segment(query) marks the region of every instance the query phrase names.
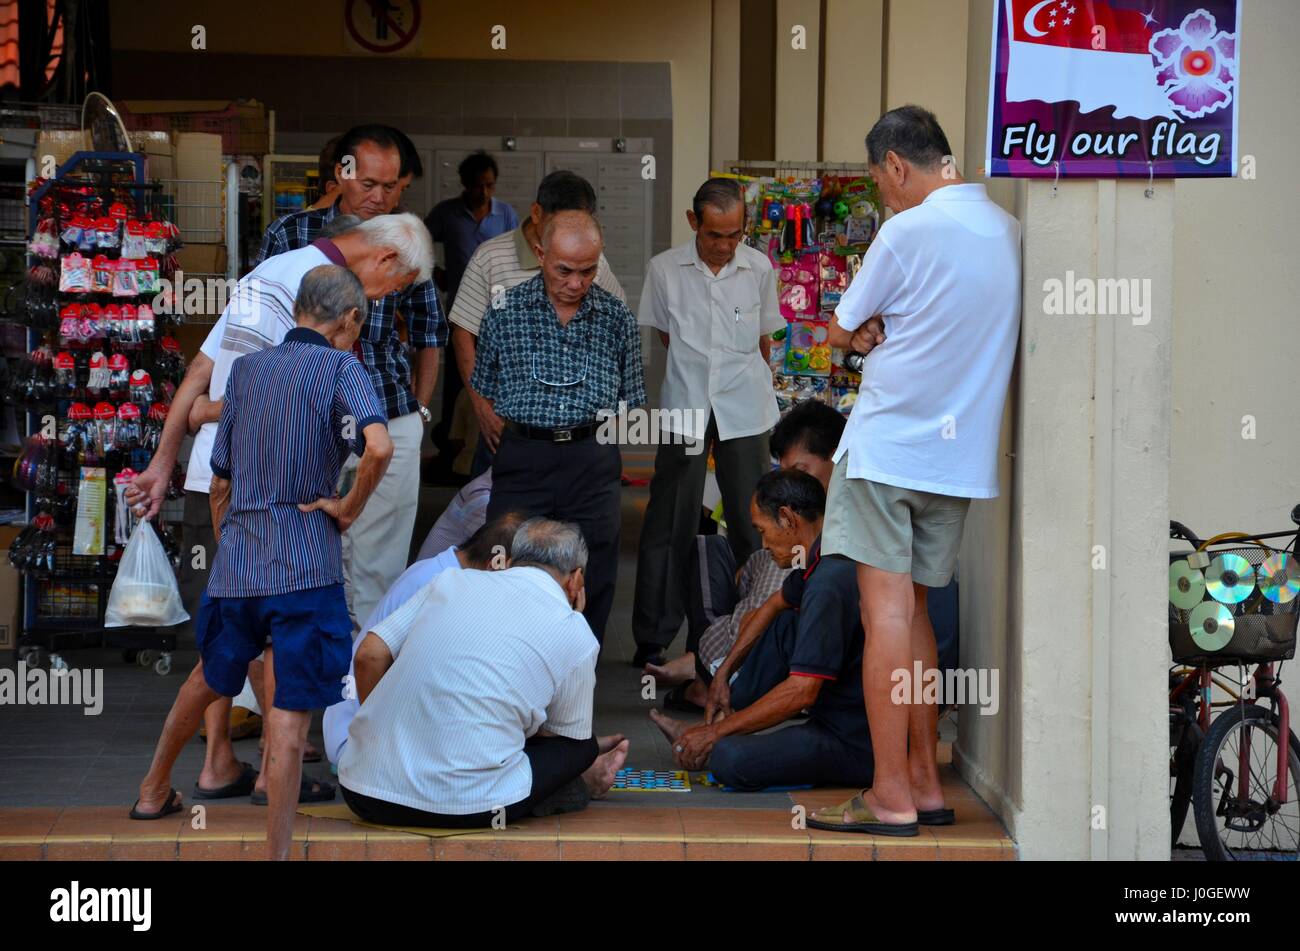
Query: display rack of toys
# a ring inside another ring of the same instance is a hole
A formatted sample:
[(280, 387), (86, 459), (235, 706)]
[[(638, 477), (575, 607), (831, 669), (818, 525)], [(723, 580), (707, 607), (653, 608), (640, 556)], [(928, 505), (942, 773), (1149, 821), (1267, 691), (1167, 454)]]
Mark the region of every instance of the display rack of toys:
[[(104, 611), (121, 552), (137, 522), (123, 496), (134, 475), (149, 464), (185, 363), (175, 338), (168, 289), (180, 240), (178, 229), (160, 216), (156, 185), (145, 184), (138, 154), (78, 152), (51, 179), (32, 182), (29, 198), (28, 274), (24, 282), (9, 289), (2, 303), (7, 316), (28, 327), (29, 359), (12, 378), (6, 399), (28, 411), (28, 439), (14, 469), (14, 483), (28, 494), (28, 526), (9, 548), (10, 562), (26, 576), (25, 622), (18, 653), (30, 664), (64, 665), (57, 651), (90, 646), (122, 647), (127, 657), (164, 674), (170, 670), (175, 633), (147, 626), (105, 630)], [(167, 524), (153, 520), (174, 567), (179, 565), (179, 546)]]
[(879, 194), (865, 167), (831, 163), (727, 162), (725, 171), (712, 174), (735, 178), (744, 188), (747, 208), (746, 241), (766, 255), (777, 273), (778, 295), (786, 328), (774, 335), (771, 362), (775, 392), (782, 413), (802, 399), (821, 399), (847, 415), (856, 398), (860, 375), (844, 366), (844, 353), (829, 346), (829, 322), (881, 223)]

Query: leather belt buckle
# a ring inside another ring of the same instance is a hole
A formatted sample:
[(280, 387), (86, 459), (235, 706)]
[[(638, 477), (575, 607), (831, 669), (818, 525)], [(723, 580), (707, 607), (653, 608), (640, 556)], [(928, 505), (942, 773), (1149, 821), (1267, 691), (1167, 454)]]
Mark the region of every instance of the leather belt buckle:
[(553, 434), (553, 441), (556, 443), (565, 443), (573, 441), (573, 429), (567, 429), (565, 430), (556, 430)]

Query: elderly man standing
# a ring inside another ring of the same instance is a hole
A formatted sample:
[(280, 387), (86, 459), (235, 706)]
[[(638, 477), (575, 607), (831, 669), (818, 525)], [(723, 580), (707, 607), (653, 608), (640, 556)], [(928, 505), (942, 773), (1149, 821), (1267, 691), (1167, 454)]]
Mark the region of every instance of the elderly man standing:
[(619, 298), (593, 284), (602, 259), (603, 239), (597, 220), (582, 211), (552, 215), (541, 234), (540, 275), (504, 293), (500, 307), (488, 310), (481, 325), (471, 387), (492, 403), (493, 411), (505, 421), (501, 445), (493, 464), (494, 480), (487, 515), (489, 521), (509, 510), (579, 523), (593, 558), (584, 613), (597, 639), (602, 642), (614, 595), (620, 530), (621, 454), (618, 445), (597, 440), (598, 414), (643, 405), (645, 397), (639, 335), (634, 316)]
[[(443, 245), (446, 268), (435, 271), (435, 282), (447, 296), (448, 306), (454, 311), (454, 300), (468, 262), (482, 243), (519, 227), (519, 218), (511, 205), (494, 197), (499, 171), (496, 160), (485, 151), (476, 151), (465, 158), (457, 169), (463, 190), (461, 195), (439, 202), (424, 220), (434, 242)], [(434, 428), (433, 439), (444, 450), (456, 400), (464, 386), (457, 362), (454, 358), (455, 337), (453, 333), (448, 363), (443, 372), (442, 418)]]
[[(241, 690), (251, 661), (266, 650), (275, 671), (274, 702), (268, 716), (268, 855), (287, 860), (300, 787), (301, 758), (312, 711), (339, 701), (350, 658), (351, 630), (344, 594), (340, 535), (358, 518), (394, 452), (381, 406), (363, 366), (348, 352), (358, 335), (367, 308), (362, 285), (346, 268), (322, 264), (304, 277), (295, 302), (297, 325), (279, 345), (238, 359), (232, 368), (211, 459), (213, 520), (221, 532), (211, 578), (199, 611), (197, 639), (203, 664), (184, 684), (169, 716), (131, 817), (155, 818), (181, 809), (180, 796), (166, 784), (170, 766), (182, 745), (194, 735), (204, 709), (219, 696), (233, 696)], [(362, 455), (355, 484), (343, 499), (334, 496), (338, 475), (349, 450)]]
[[(529, 215), (518, 228), (481, 243), (464, 269), (450, 314), (455, 360), (464, 380), (470, 380), (475, 366), (477, 340), (484, 315), (501, 294), (529, 280), (539, 272), (541, 266), (536, 251), (549, 218), (561, 212), (578, 211), (594, 214), (596, 206), (595, 192), (590, 183), (572, 171), (556, 169), (542, 179)], [(472, 474), (477, 476), (488, 469), (499, 444), (503, 423), (490, 401), (474, 390), (471, 384), (468, 390), (480, 431), (480, 451), (475, 457)], [(597, 285), (622, 300), (626, 299), (622, 288), (602, 253), (595, 279)]]
[[(430, 273), (422, 273), (412, 286), (374, 301), (358, 344), (358, 354), (386, 408), (395, 457), (365, 514), (346, 534), (344, 545), (349, 605), (355, 621), (363, 621), (405, 568), (418, 507), (421, 445), (436, 382), (440, 348), (446, 344), (447, 330)], [(401, 138), (390, 127), (365, 124), (344, 132), (336, 151), (339, 199), (327, 209), (301, 211), (272, 222), (264, 237), (259, 260), (309, 245), (338, 214), (351, 214), (366, 220), (392, 212), (401, 198), (402, 182), (415, 174), (412, 151), (404, 155)], [(406, 324), (409, 343), (417, 354), (414, 375), (395, 321), (399, 310)], [(349, 479), (356, 462), (348, 461)]]
[(933, 113), (911, 105), (884, 114), (865, 140), (871, 174), (893, 216), (881, 229), (831, 323), (830, 344), (867, 353), (858, 399), (836, 452), (822, 550), (856, 561), (863, 627), (870, 632), (864, 660), (864, 693), (875, 760), (874, 785), (845, 803), (810, 817), (807, 824), (822, 828), (902, 836), (918, 835), (918, 822), (945, 812), (936, 763), (937, 708), (931, 704), (898, 705), (891, 700), (894, 672), (937, 668), (935, 637), (926, 610), (927, 589), (945, 586), (953, 576), (970, 499), (996, 497), (999, 430), (1020, 328), (1020, 229), (1017, 221), (989, 199), (984, 185), (966, 183), (952, 170), (950, 145)]
[(699, 521), (710, 449), (713, 453), (727, 526), (727, 537), (738, 566), (762, 545), (749, 520), (749, 501), (758, 480), (771, 466), (768, 437), (779, 416), (768, 362), (772, 333), (786, 325), (780, 313), (774, 269), (762, 253), (744, 244), (745, 205), (740, 187), (734, 180), (717, 178), (704, 182), (686, 216), (695, 235), (690, 241), (657, 256), (650, 262), (638, 317), (640, 323), (655, 328), (669, 352), (660, 408), (671, 411), (664, 424), (677, 429), (662, 434), (639, 542), (633, 623), (636, 651), (632, 665), (659, 664), (685, 618), (686, 567)]
[[(432, 266), (431, 243), (418, 217), (409, 214), (380, 216), (364, 223), (354, 216), (337, 217), (312, 245), (264, 261), (244, 277), (189, 368), (173, 402), (159, 446), (146, 470), (127, 488), (127, 501), (151, 518), (161, 507), (188, 423), (195, 436), (186, 476), (184, 520), (186, 550), (200, 544), (206, 554), (205, 567), (217, 549), (208, 496), (212, 473), (208, 465), (222, 408), (222, 400), (233, 363), (242, 355), (278, 345), (295, 326), (294, 301), (305, 274), (323, 264), (345, 265), (358, 277), (368, 298), (377, 299), (405, 287)], [(265, 777), (236, 760), (227, 732), (230, 703), (222, 698), (207, 714), (208, 755), (193, 794), (200, 799), (230, 798), (264, 790)], [(208, 568), (195, 569), (193, 559), (186, 559), (182, 585), (191, 615), (197, 617), (198, 602), (207, 584)], [(305, 783), (304, 796), (332, 797), (332, 789), (322, 782), (313, 790)]]

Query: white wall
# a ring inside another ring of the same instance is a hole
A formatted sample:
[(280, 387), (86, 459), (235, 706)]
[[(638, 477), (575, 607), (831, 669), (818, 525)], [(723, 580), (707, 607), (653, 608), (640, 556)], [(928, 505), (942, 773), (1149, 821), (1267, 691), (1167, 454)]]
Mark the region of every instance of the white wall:
[[(1173, 517), (1206, 535), (1231, 530), (1256, 532), (1290, 527), (1288, 512), (1300, 499), (1300, 427), (1296, 426), (1300, 396), (1296, 310), (1300, 295), (1300, 270), (1295, 261), (1296, 227), (1300, 217), (1300, 191), (1295, 180), (1294, 157), (1300, 150), (1300, 112), (1293, 101), (1300, 77), (1295, 51), (1300, 42), (1300, 27), (1295, 0), (1250, 0), (1243, 13), (1240, 139), (1242, 154), (1255, 156), (1259, 176), (1254, 180), (1187, 180), (1178, 182), (1175, 225), (1174, 429), (1171, 483)], [(1257, 439), (1242, 439), (1243, 416), (1254, 416)]]

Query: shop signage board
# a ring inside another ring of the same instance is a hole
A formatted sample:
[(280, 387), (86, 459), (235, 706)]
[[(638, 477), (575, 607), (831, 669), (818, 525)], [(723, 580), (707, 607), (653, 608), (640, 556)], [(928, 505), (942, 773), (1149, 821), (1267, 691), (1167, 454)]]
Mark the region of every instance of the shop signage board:
[(348, 51), (378, 54), (410, 54), (418, 51), (422, 14), (419, 0), (345, 0), (344, 13), (344, 43)]
[(1063, 177), (1124, 178), (1233, 177), (1238, 171), (1241, 0), (998, 0), (993, 26), (987, 170), (994, 177)]

